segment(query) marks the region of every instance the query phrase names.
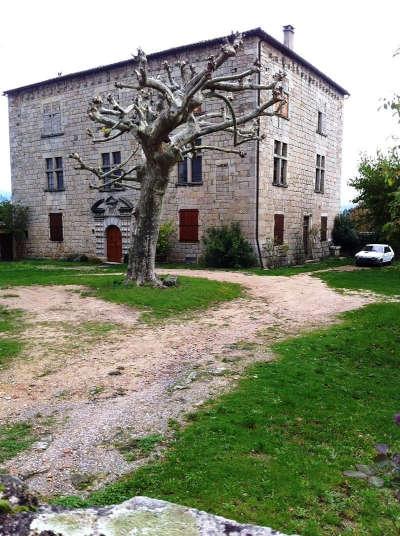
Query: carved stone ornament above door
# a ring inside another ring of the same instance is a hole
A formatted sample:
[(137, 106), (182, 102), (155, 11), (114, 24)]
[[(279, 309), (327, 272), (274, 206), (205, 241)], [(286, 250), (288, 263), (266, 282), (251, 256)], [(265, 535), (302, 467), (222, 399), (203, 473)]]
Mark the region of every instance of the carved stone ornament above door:
[(122, 215), (126, 215), (132, 213), (134, 207), (132, 203), (127, 199), (123, 197), (118, 198), (113, 196), (108, 196), (110, 197), (100, 199), (94, 203), (91, 207), (91, 211), (97, 216), (105, 216), (109, 214), (115, 214), (116, 212)]

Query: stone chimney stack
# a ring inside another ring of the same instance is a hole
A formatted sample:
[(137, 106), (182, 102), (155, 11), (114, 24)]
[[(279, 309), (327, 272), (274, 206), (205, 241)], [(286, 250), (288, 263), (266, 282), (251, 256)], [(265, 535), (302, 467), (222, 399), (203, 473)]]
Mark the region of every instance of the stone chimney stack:
[(291, 25), (290, 25), (283, 26), (284, 45), (288, 47), (289, 49), (293, 49), (294, 35), (294, 27)]

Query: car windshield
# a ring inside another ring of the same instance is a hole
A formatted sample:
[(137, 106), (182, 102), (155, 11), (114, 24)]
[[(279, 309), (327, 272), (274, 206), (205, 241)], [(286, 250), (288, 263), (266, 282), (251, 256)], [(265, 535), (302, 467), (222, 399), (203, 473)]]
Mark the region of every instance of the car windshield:
[(363, 249), (363, 251), (368, 252), (377, 252), (382, 253), (384, 248), (382, 247), (384, 246), (372, 245), (366, 245)]

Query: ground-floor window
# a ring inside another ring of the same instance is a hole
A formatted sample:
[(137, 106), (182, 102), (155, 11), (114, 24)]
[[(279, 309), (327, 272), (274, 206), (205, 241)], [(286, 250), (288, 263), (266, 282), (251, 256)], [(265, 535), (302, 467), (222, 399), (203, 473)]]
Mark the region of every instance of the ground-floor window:
[(49, 216), (50, 238), (51, 241), (59, 242), (63, 242), (63, 224), (62, 213), (50, 213)]
[(198, 226), (199, 211), (196, 209), (183, 209), (179, 211), (179, 240), (182, 242), (198, 242)]
[(284, 215), (282, 214), (275, 214), (274, 217), (274, 245), (282, 245), (284, 241)]
[(327, 241), (327, 216), (321, 216), (321, 221), (320, 238), (321, 242), (326, 241)]

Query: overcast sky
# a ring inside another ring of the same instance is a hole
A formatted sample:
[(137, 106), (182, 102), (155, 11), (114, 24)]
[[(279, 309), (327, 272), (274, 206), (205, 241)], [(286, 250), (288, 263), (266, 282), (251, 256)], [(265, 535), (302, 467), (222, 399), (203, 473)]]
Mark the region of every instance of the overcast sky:
[[(400, 47), (400, 0), (390, 0), (354, 2), (341, 0), (286, 0), (282, 2), (266, 0), (198, 0), (194, 2), (174, 0), (153, 1), (103, 0), (4, 0), (1, 9), (0, 53), (0, 91), (54, 77), (60, 72), (65, 74), (126, 59), (140, 46), (147, 52), (151, 52), (228, 34), (233, 30), (243, 31), (260, 26), (275, 38), (282, 39), (282, 26), (288, 24), (295, 25), (294, 50), (348, 90), (351, 95), (345, 103), (345, 125), (342, 204), (347, 203), (354, 195), (346, 185), (348, 179), (355, 175), (360, 152), (375, 153), (376, 149), (388, 147), (393, 143), (391, 137), (400, 129), (389, 112), (378, 110), (382, 98), (400, 91), (400, 56), (393, 58), (394, 51)], [(10, 180), (7, 111), (7, 97), (0, 97), (0, 191), (10, 189)]]

